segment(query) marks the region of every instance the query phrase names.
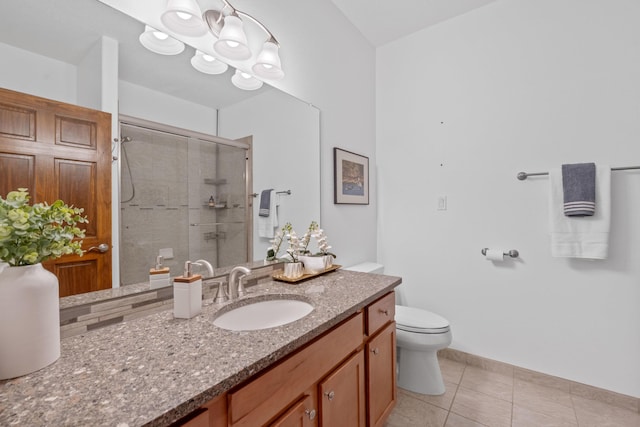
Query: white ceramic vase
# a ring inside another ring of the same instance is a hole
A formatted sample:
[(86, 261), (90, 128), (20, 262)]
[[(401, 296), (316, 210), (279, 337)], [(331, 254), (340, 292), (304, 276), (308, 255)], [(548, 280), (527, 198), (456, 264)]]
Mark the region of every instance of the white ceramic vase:
[(307, 274), (316, 274), (324, 272), (326, 269), (325, 260), (323, 256), (299, 256), (300, 261), (304, 264), (304, 272)]
[(303, 274), (303, 264), (300, 262), (285, 262), (284, 265), (284, 276), (290, 279), (295, 279), (301, 277)]
[(325, 255), (323, 256), (325, 265), (325, 269), (331, 268), (333, 265), (333, 256), (331, 255)]
[(0, 380), (26, 375), (49, 365), (57, 360), (60, 356), (59, 292), (57, 277), (40, 264), (15, 267), (6, 267), (0, 271)]

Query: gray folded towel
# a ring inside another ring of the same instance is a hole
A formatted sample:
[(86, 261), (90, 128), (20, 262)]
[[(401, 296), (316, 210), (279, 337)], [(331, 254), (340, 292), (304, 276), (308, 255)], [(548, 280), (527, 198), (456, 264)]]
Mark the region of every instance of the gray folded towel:
[(271, 197), (271, 193), (273, 189), (262, 190), (260, 201), (259, 216), (265, 217), (269, 217), (270, 213), (271, 206), (270, 205)]
[(562, 176), (564, 200), (564, 216), (590, 216), (594, 215), (595, 209), (595, 199), (596, 167), (594, 163), (582, 163), (578, 164), (562, 164)]

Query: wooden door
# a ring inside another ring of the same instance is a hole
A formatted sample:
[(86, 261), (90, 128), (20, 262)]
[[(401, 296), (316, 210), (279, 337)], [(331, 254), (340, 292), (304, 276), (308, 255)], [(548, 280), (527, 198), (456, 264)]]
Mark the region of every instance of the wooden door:
[[(111, 288), (111, 114), (7, 90), (0, 88), (0, 193), (4, 197), (10, 191), (20, 188), (28, 188), (33, 203), (42, 202), (52, 203), (59, 198), (68, 204), (83, 208), (90, 223), (85, 224), (86, 236), (83, 241), (84, 256), (70, 255), (42, 264), (59, 278), (61, 297), (103, 289)], [(102, 243), (107, 252), (101, 252), (96, 249)]]
[(385, 420), (394, 408), (396, 401), (396, 378), (395, 374), (396, 370), (396, 324), (393, 322), (384, 329), (366, 344), (367, 358), (367, 388), (369, 425), (378, 427), (383, 425)]
[(365, 399), (365, 364), (363, 350), (360, 350), (329, 375), (319, 386), (320, 412), (320, 424), (327, 427), (334, 426), (347, 426), (354, 427), (365, 426), (366, 422), (365, 415), (366, 404)]

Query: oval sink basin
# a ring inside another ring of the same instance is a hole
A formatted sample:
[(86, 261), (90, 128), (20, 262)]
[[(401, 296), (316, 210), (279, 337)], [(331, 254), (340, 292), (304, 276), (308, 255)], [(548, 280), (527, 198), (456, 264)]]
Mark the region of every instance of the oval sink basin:
[(214, 319), (213, 324), (221, 328), (234, 331), (244, 331), (265, 329), (287, 324), (302, 318), (309, 314), (313, 309), (312, 305), (304, 301), (289, 299), (277, 299), (256, 302), (241, 306), (226, 312), (220, 315)]

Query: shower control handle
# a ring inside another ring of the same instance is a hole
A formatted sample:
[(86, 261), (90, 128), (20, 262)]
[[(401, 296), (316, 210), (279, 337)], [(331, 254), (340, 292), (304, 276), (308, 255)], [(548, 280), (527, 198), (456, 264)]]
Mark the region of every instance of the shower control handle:
[(102, 243), (97, 246), (90, 247), (87, 251), (88, 252), (95, 252), (104, 253), (108, 251), (109, 249), (109, 245), (106, 243)]

